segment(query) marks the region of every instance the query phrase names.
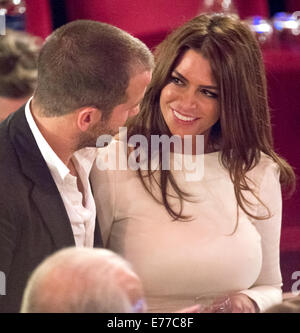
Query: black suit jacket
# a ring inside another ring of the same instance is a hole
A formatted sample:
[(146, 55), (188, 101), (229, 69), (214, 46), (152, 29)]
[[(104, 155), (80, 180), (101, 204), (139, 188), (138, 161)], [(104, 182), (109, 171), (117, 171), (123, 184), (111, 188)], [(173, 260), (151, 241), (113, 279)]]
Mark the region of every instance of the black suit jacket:
[[(0, 270), (6, 275), (6, 295), (0, 296), (0, 312), (19, 312), (24, 288), (30, 274), (45, 257), (62, 248), (75, 245), (74, 237), (68, 216), (59, 192), (44, 159), (41, 154), (26, 120), (24, 106), (0, 124)], [(94, 246), (101, 246), (101, 238), (98, 224), (96, 222)]]

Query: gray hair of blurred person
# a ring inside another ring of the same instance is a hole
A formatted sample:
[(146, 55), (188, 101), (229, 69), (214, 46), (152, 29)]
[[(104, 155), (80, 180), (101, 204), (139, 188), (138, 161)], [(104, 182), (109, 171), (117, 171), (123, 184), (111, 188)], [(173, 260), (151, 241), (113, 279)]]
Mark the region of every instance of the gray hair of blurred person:
[(131, 77), (147, 70), (152, 70), (154, 63), (152, 53), (144, 43), (117, 27), (104, 23), (88, 20), (76, 20), (60, 27), (49, 36), (41, 51), (38, 61), (38, 82), (34, 97), (35, 101), (40, 105), (43, 116), (50, 117), (62, 116), (82, 107), (92, 106), (100, 110), (106, 120), (115, 106), (126, 102), (127, 98), (126, 91)]
[(18, 98), (23, 98), (31, 96), (36, 86), (37, 74), (37, 59), (41, 47), (42, 41), (40, 38), (32, 36), (28, 33), (6, 29), (6, 35), (0, 36), (0, 96), (13, 99)]
[(265, 313), (300, 313), (300, 295), (297, 296), (292, 298), (284, 301), (281, 303), (273, 306), (265, 311)]
[(119, 313), (142, 312), (146, 310), (143, 296), (142, 285), (139, 278), (133, 271), (129, 263), (116, 254), (109, 250), (89, 248), (77, 248), (66, 248), (55, 253), (44, 260), (34, 271), (28, 281), (23, 297), (21, 309), (21, 313)]

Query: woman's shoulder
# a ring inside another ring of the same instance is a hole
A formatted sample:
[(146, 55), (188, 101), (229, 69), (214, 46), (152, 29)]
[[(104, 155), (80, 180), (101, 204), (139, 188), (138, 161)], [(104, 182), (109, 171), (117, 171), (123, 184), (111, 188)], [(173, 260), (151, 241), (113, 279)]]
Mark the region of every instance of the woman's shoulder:
[(100, 148), (97, 149), (97, 153), (96, 162), (97, 165), (100, 170), (119, 170), (121, 166), (122, 162), (127, 162), (128, 148), (128, 147), (125, 142), (121, 141), (117, 139), (113, 139), (109, 144), (104, 147)]
[(260, 155), (258, 163), (250, 170), (248, 171), (247, 176), (247, 177), (251, 179), (258, 185), (262, 184), (263, 179), (269, 178), (276, 179), (276, 181), (279, 181), (279, 177), (280, 173), (279, 165), (274, 161), (272, 157), (260, 151)]
[(260, 172), (264, 171), (265, 173), (268, 169), (269, 170), (276, 173), (280, 172), (279, 171), (279, 165), (274, 161), (272, 157), (268, 155), (263, 152), (260, 152), (260, 156), (258, 164), (254, 167), (255, 171)]
[(120, 184), (123, 183), (127, 183), (132, 180), (137, 178), (138, 176), (136, 171), (138, 166), (138, 162), (136, 162), (132, 152), (132, 147), (129, 146), (126, 141), (115, 139), (113, 139), (108, 145), (102, 148), (98, 148), (97, 155), (92, 172), (91, 178), (94, 179), (96, 176), (98, 180), (106, 182), (116, 183)]

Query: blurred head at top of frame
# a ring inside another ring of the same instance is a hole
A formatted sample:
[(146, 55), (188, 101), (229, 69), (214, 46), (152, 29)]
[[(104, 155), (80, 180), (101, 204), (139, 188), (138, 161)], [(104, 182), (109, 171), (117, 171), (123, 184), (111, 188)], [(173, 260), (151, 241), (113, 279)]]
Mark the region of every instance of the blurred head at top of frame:
[(33, 93), (36, 86), (37, 74), (37, 58), (43, 41), (40, 38), (32, 36), (28, 33), (6, 29), (6, 35), (0, 36), (0, 99), (1, 103), (0, 118), (3, 119), (10, 113), (17, 110)]

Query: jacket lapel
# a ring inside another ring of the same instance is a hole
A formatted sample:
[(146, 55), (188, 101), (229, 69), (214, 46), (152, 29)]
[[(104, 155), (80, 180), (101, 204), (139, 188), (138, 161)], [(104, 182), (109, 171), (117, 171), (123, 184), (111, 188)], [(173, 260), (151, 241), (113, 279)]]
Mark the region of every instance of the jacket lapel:
[(99, 225), (97, 217), (96, 218), (95, 226), (94, 239), (94, 247), (101, 248), (99, 247), (103, 247), (103, 243), (102, 239)]
[(10, 136), (19, 159), (21, 168), (25, 176), (32, 181), (32, 185), (31, 198), (37, 207), (41, 215), (44, 222), (52, 236), (54, 242), (58, 248), (75, 245), (74, 237), (69, 219), (59, 192), (53, 179), (46, 163), (41, 154), (32, 134), (25, 117), (24, 107), (20, 108), (11, 119)]

